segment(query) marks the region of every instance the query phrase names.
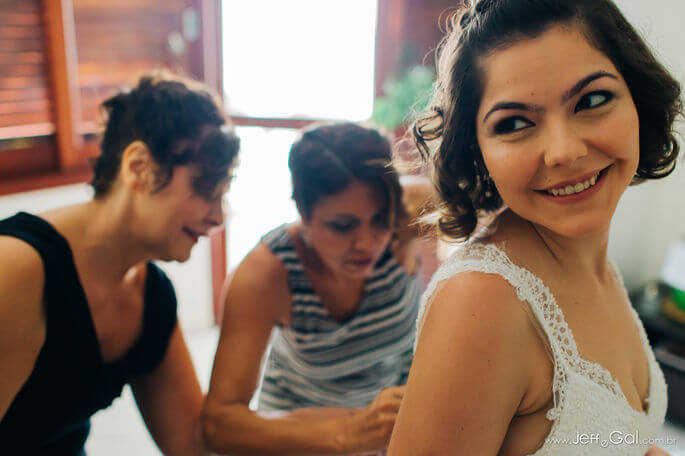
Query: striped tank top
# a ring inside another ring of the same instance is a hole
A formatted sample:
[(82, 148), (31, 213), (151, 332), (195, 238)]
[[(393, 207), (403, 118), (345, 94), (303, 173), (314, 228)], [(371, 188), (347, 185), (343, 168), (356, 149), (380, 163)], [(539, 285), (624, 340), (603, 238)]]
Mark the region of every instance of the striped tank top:
[(272, 336), (271, 349), (266, 361), (258, 403), (259, 411), (286, 410), (307, 407), (366, 407), (385, 388), (405, 384), (412, 361), (416, 322), (421, 291), (417, 274), (408, 275), (389, 249), (381, 256), (366, 281), (362, 298), (353, 316), (343, 323), (332, 318), (315, 292), (288, 232), (288, 225), (282, 225), (263, 237), (262, 241), (283, 262), (288, 274), (288, 283), (292, 296), (290, 327), (276, 327)]

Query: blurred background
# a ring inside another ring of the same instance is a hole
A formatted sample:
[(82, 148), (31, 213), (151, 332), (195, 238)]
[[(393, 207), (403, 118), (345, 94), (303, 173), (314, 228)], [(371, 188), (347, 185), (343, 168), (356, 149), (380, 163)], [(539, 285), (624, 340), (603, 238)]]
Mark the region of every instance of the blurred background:
[[(423, 106), (434, 76), (434, 51), (449, 13), (458, 5), (458, 0), (0, 0), (0, 219), (22, 210), (36, 213), (89, 198), (90, 159), (98, 155), (99, 102), (124, 87), (134, 84), (139, 73), (161, 67), (202, 81), (221, 94), (242, 143), (239, 166), (227, 197), (229, 212), (225, 230), (197, 244), (188, 263), (162, 265), (177, 286), (180, 322), (187, 335), (203, 387), (207, 388), (217, 338), (218, 298), (223, 280), (268, 229), (298, 216), (291, 200), (287, 155), (299, 129), (316, 121), (336, 119), (370, 121), (399, 138), (413, 109)], [(662, 279), (662, 269), (685, 236), (685, 164), (681, 158), (676, 172), (669, 178), (629, 189), (617, 211), (610, 237), (610, 255), (615, 259), (658, 352), (670, 389), (669, 423), (663, 433), (677, 440), (668, 450), (685, 456), (685, 386), (685, 326), (662, 313), (661, 301), (671, 292)], [(618, 5), (643, 34), (668, 68), (685, 84), (684, 28), (685, 4), (682, 0), (615, 0)], [(128, 389), (112, 408), (97, 414), (88, 447), (91, 454), (159, 454), (151, 442), (136, 411)], [(440, 257), (435, 241), (425, 243), (425, 277), (429, 276)], [(685, 277), (683, 260), (670, 260), (669, 273)]]

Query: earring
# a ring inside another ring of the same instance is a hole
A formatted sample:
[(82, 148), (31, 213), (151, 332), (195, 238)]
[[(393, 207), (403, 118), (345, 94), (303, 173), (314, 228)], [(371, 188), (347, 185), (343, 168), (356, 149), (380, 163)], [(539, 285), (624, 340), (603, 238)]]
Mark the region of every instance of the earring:
[(492, 188), (494, 184), (488, 173), (485, 178), (485, 197), (490, 199), (493, 195)]

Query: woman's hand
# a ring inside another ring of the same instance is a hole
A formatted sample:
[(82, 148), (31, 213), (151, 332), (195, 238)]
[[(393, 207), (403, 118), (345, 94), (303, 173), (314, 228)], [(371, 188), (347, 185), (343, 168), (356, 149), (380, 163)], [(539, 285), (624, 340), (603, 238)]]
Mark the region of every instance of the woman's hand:
[(294, 410), (291, 412), (286, 412), (285, 417), (295, 419), (312, 419), (321, 418), (344, 417), (349, 417), (360, 413), (361, 409), (353, 408), (323, 407), (311, 407), (309, 408), (303, 408)]
[(647, 452), (644, 456), (670, 456), (668, 452), (667, 452), (661, 448), (656, 446), (657, 445), (653, 445)]
[(382, 451), (386, 449), (390, 439), (400, 405), (404, 395), (405, 385), (382, 390), (370, 405), (344, 421), (345, 425), (344, 434), (346, 452), (357, 453)]

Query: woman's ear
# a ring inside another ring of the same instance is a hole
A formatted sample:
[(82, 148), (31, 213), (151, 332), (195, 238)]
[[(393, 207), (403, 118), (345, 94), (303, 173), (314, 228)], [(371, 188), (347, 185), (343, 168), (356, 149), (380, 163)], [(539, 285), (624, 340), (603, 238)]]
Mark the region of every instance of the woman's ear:
[(128, 145), (122, 154), (121, 165), (120, 172), (124, 183), (130, 190), (137, 191), (153, 190), (155, 179), (155, 164), (148, 147), (144, 142), (137, 140)]

